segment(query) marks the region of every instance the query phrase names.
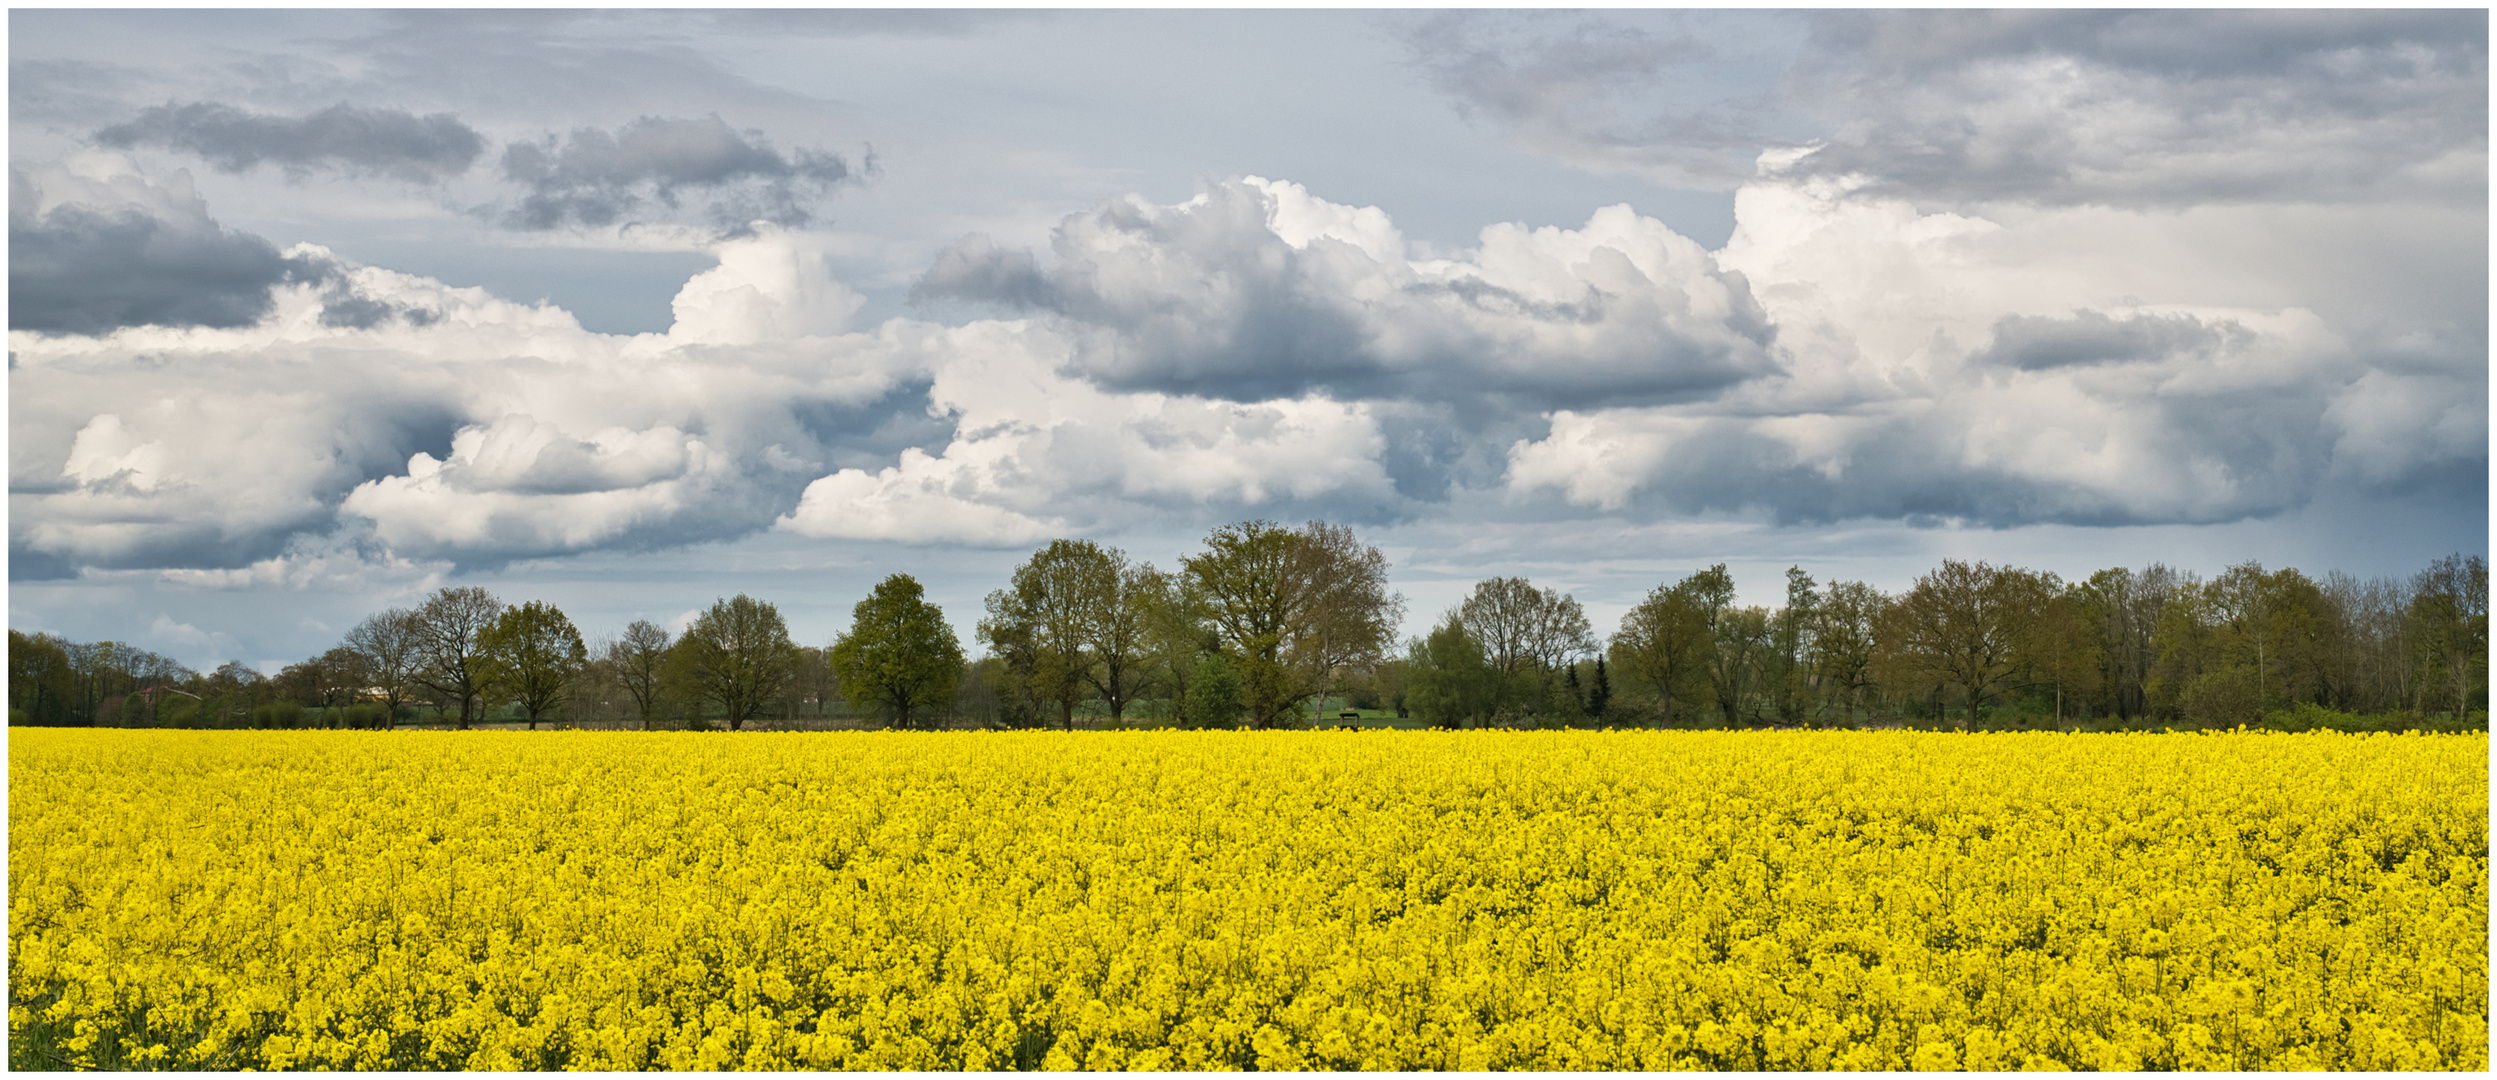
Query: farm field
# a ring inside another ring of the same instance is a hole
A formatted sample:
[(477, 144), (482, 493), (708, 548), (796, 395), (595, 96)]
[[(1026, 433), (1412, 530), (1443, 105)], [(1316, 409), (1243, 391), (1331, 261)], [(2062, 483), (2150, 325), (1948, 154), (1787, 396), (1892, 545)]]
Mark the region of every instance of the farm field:
[(9, 741), (10, 1054), (15, 1067), (652, 1069), (773, 1068), (1789, 1069), (2486, 1069), (2488, 1065), (2487, 736), (1873, 732), (431, 733), (14, 730)]

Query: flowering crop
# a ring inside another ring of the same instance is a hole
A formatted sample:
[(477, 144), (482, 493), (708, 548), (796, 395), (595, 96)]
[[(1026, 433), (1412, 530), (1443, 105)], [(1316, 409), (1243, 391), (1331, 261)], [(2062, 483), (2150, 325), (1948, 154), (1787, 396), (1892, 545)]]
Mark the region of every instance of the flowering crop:
[(1933, 734), (1896, 732), (915, 734), (201, 733), (17, 729), (10, 737), (9, 922), (12, 1062), (24, 1065), (328, 1069), (1725, 1068), (2486, 1069), (2488, 1060), (2486, 736)]

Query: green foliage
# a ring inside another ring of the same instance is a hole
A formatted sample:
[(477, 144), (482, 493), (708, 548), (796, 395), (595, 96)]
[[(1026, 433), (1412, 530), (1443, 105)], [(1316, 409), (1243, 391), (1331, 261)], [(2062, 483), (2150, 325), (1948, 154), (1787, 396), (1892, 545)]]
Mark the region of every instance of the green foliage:
[(938, 607), (923, 600), (924, 589), (907, 574), (892, 574), (854, 608), (852, 629), (838, 638), (830, 651), (829, 664), (853, 706), (878, 708), (893, 718), (897, 727), (909, 728), (912, 711), (943, 704), (951, 699), (965, 664), (958, 639)]
[(2253, 670), (2242, 666), (2226, 666), (2207, 671), (2196, 677), (2179, 697), (2179, 707), (2185, 721), (2192, 726), (2203, 728), (2229, 728), (2254, 722), (2263, 714), (2262, 701)]
[(1625, 615), (1608, 648), (1613, 667), (1637, 680), (1658, 696), (1663, 724), (1670, 727), (1688, 721), (1681, 711), (1682, 699), (1707, 686), (1716, 647), (1709, 591), (1718, 583), (1696, 574), (1672, 586), (1659, 585)]
[(542, 715), (557, 705), (588, 663), (587, 649), (575, 625), (555, 606), (534, 600), (506, 609), (478, 635), (476, 648), (481, 660), (481, 685), (494, 695), (518, 704), (533, 731)]
[(1921, 577), (1888, 611), (1887, 635), (1895, 643), (1889, 651), (1894, 680), (1906, 685), (1951, 687), (1969, 707), (1969, 719), (1981, 718), (1985, 705), (2015, 685), (2023, 666), (2023, 635), (2046, 597), (2061, 589), (2060, 581), (2022, 569), (1945, 559), (1939, 568)]
[(1412, 716), (1436, 727), (1453, 728), (1484, 721), (1498, 706), (1500, 673), (1490, 665), (1483, 648), (1467, 631), (1459, 617), (1453, 613), (1425, 637), (1411, 642), (1407, 651), (1405, 699)]
[(1189, 728), (1229, 728), (1238, 726), (1244, 707), (1241, 682), (1230, 660), (1220, 652), (1208, 652), (1200, 658), (1190, 677), (1180, 713), (1181, 726)]
[(2461, 717), (2444, 714), (2425, 714), (2409, 711), (2371, 714), (2356, 714), (2305, 701), (2289, 708), (2273, 710), (2265, 714), (2257, 727), (2288, 732), (2324, 730), (2352, 733), (2377, 732), (2484, 732), (2488, 730), (2488, 716), (2485, 710), (2471, 712)]
[(64, 722), (74, 693), (72, 669), (64, 641), (49, 634), (27, 635), (11, 629), (9, 636), (8, 692), (12, 724), (54, 724)]
[(262, 705), (251, 710), (251, 727), (265, 729), (293, 729), (307, 726), (305, 712), (301, 705), (292, 701), (280, 701)]
[(1135, 572), (1117, 549), (1105, 549), (1090, 541), (1061, 539), (1052, 542), (1015, 570), (1009, 588), (990, 593), (986, 601), (988, 617), (978, 625), (978, 634), (1038, 699), (1057, 703), (1063, 726), (1071, 729), (1074, 709), (1097, 691), (1103, 694), (1115, 716), (1121, 713), (1137, 675), (1143, 613), (1134, 592)]
[(470, 727), (478, 695), (483, 691), (491, 667), (478, 641), (502, 614), (505, 605), (482, 587), (441, 588), (413, 613), (411, 625), (417, 662), (411, 673), (414, 680), (458, 705), (460, 728)]
[(1298, 705), (1326, 691), (1344, 669), (1370, 666), (1382, 659), (1402, 610), (1402, 599), (1386, 588), (1387, 562), (1377, 548), (1361, 546), (1349, 528), (1312, 521), (1301, 530), (1286, 530), (1270, 522), (1254, 521), (1220, 527), (1207, 537), (1205, 553), (1181, 559), (1190, 594), (1200, 599), (1221, 646), (1234, 663), (1253, 726), (1268, 729), (1295, 715)]
[(2359, 579), (2240, 563), (2208, 581), (2164, 566), (2103, 570), (2070, 587), (2052, 574), (1948, 560), (1897, 598), (1857, 581), (1826, 585), (1791, 567), (1781, 608), (1739, 607), (1723, 563), (1654, 589), (1624, 615), (1606, 650), (1587, 663), (1585, 620), (1574, 599), (1515, 577), (1483, 580), (1452, 614), (1472, 654), (1437, 629), (1401, 657), (1384, 653), (1403, 601), (1385, 589), (1386, 560), (1339, 525), (1246, 522), (1218, 529), (1171, 575), (1084, 540), (1058, 540), (1035, 554), (990, 601), (980, 632), (991, 652), (968, 674), (941, 614), (900, 574), (862, 603), (843, 652), (795, 650), (775, 609), (745, 596), (719, 602), (683, 642), (641, 620), (589, 665), (576, 627), (543, 603), (508, 609), (481, 588), (440, 589), (417, 609), (375, 613), (335, 647), (269, 677), (233, 661), (205, 676), (141, 648), (11, 631), (8, 689), (11, 723), (163, 727), (388, 726), (401, 718), (459, 724), (515, 706), (531, 726), (568, 697), (613, 716), (629, 693), (646, 728), (665, 716), (735, 728), (775, 701), (829, 701), (840, 684), (855, 715), (883, 712), (900, 725), (939, 705), (993, 726), (1061, 723), (1096, 700), (1115, 718), (1134, 700), (1174, 720), (1265, 726), (1301, 722), (1314, 698), (1427, 715), (1430, 722), (1543, 726), (1596, 720), (1678, 726), (1905, 724), (1991, 730), (2281, 726), (2290, 728), (2484, 730), (2488, 698), (2486, 560), (2457, 553), (2408, 578)]
[(800, 650), (789, 637), (784, 619), (775, 606), (742, 594), (719, 601), (696, 618), (663, 661), (668, 680), (694, 708), (693, 719), (700, 724), (702, 703), (718, 703), (730, 730), (738, 730), (766, 704), (777, 700), (789, 683)]
[(611, 676), (632, 700), (645, 731), (651, 729), (654, 714), (660, 704), (661, 693), (666, 674), (666, 660), (672, 645), (671, 636), (667, 630), (645, 619), (632, 621), (621, 636), (608, 644), (604, 661)]

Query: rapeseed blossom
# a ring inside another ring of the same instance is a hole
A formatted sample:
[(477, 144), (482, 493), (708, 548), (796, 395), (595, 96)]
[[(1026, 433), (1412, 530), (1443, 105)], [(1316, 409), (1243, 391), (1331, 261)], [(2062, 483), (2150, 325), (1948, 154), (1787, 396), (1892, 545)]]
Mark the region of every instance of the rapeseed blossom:
[(10, 738), (10, 1031), (13, 1063), (119, 1068), (866, 1069), (1941, 1069), (2485, 1069), (2488, 1064), (2486, 736), (1945, 734), (1904, 732), (1020, 733), (761, 734), (99, 732), (19, 729)]

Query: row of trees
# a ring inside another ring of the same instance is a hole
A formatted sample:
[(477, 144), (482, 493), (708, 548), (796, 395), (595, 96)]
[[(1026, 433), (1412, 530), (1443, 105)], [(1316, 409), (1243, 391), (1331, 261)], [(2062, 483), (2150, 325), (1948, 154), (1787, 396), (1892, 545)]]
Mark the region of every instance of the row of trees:
[(775, 706), (794, 712), (801, 698), (823, 711), (835, 676), (852, 699), (889, 705), (904, 725), (932, 693), (949, 692), (963, 662), (950, 627), (907, 575), (895, 575), (858, 607), (860, 629), (826, 650), (796, 646), (775, 606), (741, 595), (716, 602), (679, 635), (643, 619), (592, 651), (568, 616), (551, 604), (531, 600), (513, 607), (478, 587), (440, 589), (419, 606), (374, 613), (350, 631), (340, 645), (269, 677), (233, 662), (205, 676), (160, 657), (107, 643), (84, 645), (10, 631), (12, 723), (201, 727), (393, 726), (412, 718), (467, 727), (496, 712), (510, 710), (534, 729), (545, 718), (616, 718), (702, 727), (715, 716), (733, 730)]
[(740, 729), (758, 717), (849, 716), (907, 727), (967, 719), (990, 726), (1076, 725), (1079, 717), (1196, 726), (1280, 727), (1315, 718), (1330, 699), (1435, 725), (1784, 726), (1912, 721), (1975, 726), (2249, 723), (2284, 709), (2429, 716), (2485, 724), (2488, 638), (2485, 559), (2454, 555), (2407, 579), (2320, 578), (2245, 563), (2207, 581), (2161, 566), (2101, 571), (2078, 583), (2021, 568), (1947, 561), (1900, 594), (1789, 570), (1782, 606), (1740, 606), (1723, 564), (1656, 587), (1600, 641), (1576, 598), (1516, 577), (1485, 580), (1419, 639), (1395, 641), (1405, 602), (1387, 587), (1387, 559), (1344, 527), (1316, 521), (1296, 530), (1257, 520), (1219, 528), (1169, 572), (1088, 540), (1053, 540), (987, 597), (976, 635), (986, 654), (968, 663), (945, 616), (907, 574), (890, 577), (854, 608), (851, 628), (825, 649), (795, 645), (774, 605), (742, 595), (717, 602), (678, 634), (643, 620), (592, 646), (562, 611), (538, 601), (509, 606), (479, 587), (441, 589), (417, 607), (373, 614), (331, 649), (268, 678), (232, 662), (204, 676), (149, 652), (10, 632), (12, 722), (189, 726), (392, 725), (422, 714), (463, 728), (499, 712), (534, 726), (549, 718)]
[(1646, 690), (1662, 723), (1801, 724), (1919, 716), (1968, 726), (1997, 713), (2021, 724), (2079, 719), (2226, 727), (2294, 709), (2442, 717), (2458, 726), (2487, 711), (2488, 618), (2486, 560), (2457, 554), (2408, 579), (2363, 581), (2337, 572), (2316, 581), (2297, 571), (2243, 563), (2208, 581), (2155, 564), (2144, 570), (2108, 569), (2077, 583), (2021, 568), (1949, 560), (1895, 597), (1855, 581), (1820, 587), (1800, 569), (1788, 570), (1787, 604), (1775, 610), (1736, 605), (1722, 564), (1654, 590), (1629, 612), (1607, 650), (1614, 667)]
[(1035, 722), (1047, 712), (1070, 728), (1079, 708), (1098, 700), (1115, 723), (1138, 701), (1153, 703), (1158, 718), (1193, 726), (1274, 727), (1289, 722), (1314, 700), (1354, 682), (1385, 660), (1404, 610), (1402, 597), (1387, 589), (1387, 560), (1376, 548), (1361, 545), (1349, 528), (1315, 521), (1296, 531), (1260, 521), (1216, 528), (1203, 553), (1182, 558), (1176, 573), (1130, 563), (1123, 552), (1083, 540), (1055, 540), (1014, 572), (1010, 586), (990, 594), (977, 632), (991, 654), (978, 675), (998, 722), (1012, 726)]

